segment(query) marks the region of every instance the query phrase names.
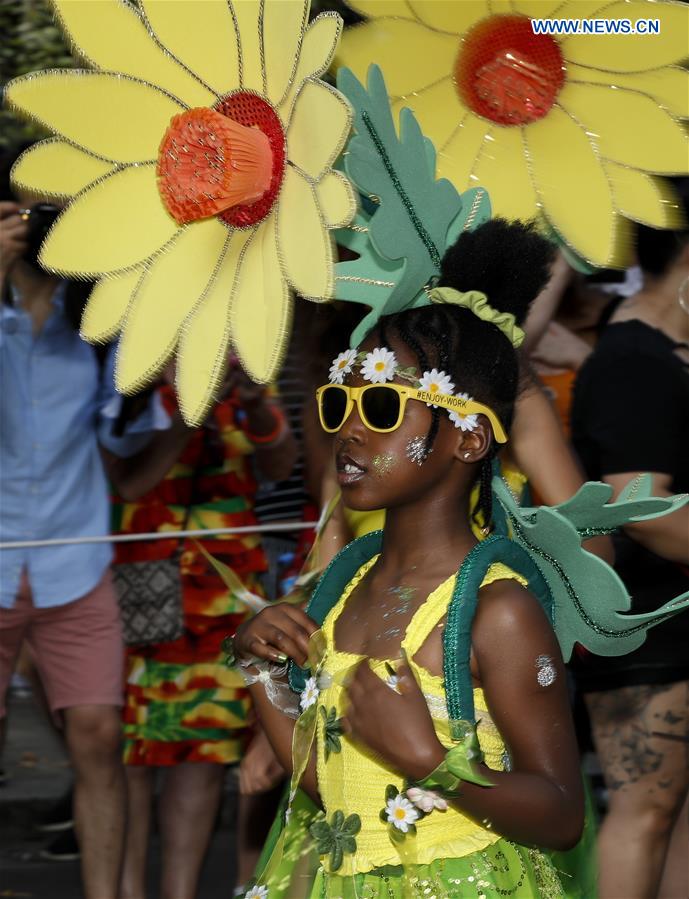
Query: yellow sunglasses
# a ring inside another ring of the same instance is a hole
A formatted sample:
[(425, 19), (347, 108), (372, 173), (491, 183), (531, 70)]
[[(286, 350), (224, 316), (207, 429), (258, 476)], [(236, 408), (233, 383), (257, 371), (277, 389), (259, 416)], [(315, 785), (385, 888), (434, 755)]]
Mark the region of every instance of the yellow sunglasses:
[(352, 387), (344, 385), (328, 384), (317, 389), (316, 394), (320, 422), (325, 432), (334, 433), (340, 429), (351, 413), (356, 402), (362, 423), (370, 430), (380, 433), (388, 433), (398, 429), (403, 419), (407, 400), (411, 399), (434, 405), (462, 415), (481, 414), (487, 417), (491, 424), (496, 441), (500, 443), (507, 443), (507, 436), (498, 418), (490, 408), (482, 404), (453, 395), (436, 393), (392, 383), (382, 384), (372, 384), (361, 387)]

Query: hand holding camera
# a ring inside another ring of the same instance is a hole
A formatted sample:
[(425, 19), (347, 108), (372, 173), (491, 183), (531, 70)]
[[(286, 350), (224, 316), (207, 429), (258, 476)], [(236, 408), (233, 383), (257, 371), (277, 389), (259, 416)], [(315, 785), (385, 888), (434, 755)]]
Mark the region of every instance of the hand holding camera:
[(24, 254), (28, 247), (27, 237), (29, 228), (28, 221), (21, 216), (19, 204), (3, 200), (0, 204), (0, 274), (3, 280), (14, 265)]
[(43, 272), (38, 263), (38, 254), (42, 243), (61, 211), (57, 206), (45, 203), (38, 203), (28, 208), (23, 208), (14, 202), (4, 201), (0, 203), (0, 274), (3, 280), (17, 262), (21, 259)]

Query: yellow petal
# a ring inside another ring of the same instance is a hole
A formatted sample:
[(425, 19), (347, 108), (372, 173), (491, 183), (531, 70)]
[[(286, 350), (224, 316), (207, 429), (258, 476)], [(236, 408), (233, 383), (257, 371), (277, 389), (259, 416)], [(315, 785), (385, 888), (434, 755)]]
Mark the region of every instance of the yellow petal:
[(685, 129), (649, 97), (626, 89), (617, 89), (600, 85), (568, 85), (560, 92), (558, 103), (584, 125), (595, 141), (602, 156), (633, 167), (657, 173), (685, 173), (689, 171), (689, 144)]
[(245, 369), (253, 380), (263, 384), (274, 378), (283, 358), (290, 327), (292, 305), (287, 284), (282, 274), (277, 250), (276, 235), (276, 217), (274, 213), (265, 223), (258, 228), (241, 264), (230, 310), (230, 323), (232, 343)]
[(214, 91), (221, 95), (239, 87), (239, 66), (237, 46), (237, 31), (230, 4), (225, 0), (203, 0), (202, 4), (175, 0), (141, 0), (140, 5), (148, 22), (158, 39), (171, 54), (185, 65)]
[(329, 67), (339, 41), (342, 29), (342, 19), (333, 12), (327, 12), (320, 15), (310, 24), (305, 33), (301, 48), (298, 65), (291, 83), (284, 98), (280, 103), (280, 111), (284, 122), (288, 123), (291, 115), (291, 111), (295, 98), (305, 79), (312, 76), (317, 78)]
[(25, 151), (13, 166), (11, 176), (12, 182), (17, 188), (41, 195), (59, 197), (71, 197), (99, 178), (114, 170), (112, 165), (60, 139), (49, 139), (33, 145)]
[(417, 22), (401, 19), (386, 18), (376, 20), (345, 29), (336, 55), (335, 64), (348, 66), (362, 83), (366, 84), (366, 73), (371, 62), (375, 61), (383, 71), (389, 95), (396, 98), (432, 84), (451, 74), (458, 49), (458, 38), (453, 34), (449, 35), (433, 31)]
[(530, 220), (538, 214), (538, 200), (528, 170), (522, 137), (522, 129), (515, 127), (495, 127), (487, 138), (476, 164), (471, 179), (475, 186), (482, 186), (488, 190), (494, 215), (512, 219)]
[(682, 214), (675, 194), (670, 184), (663, 179), (653, 177), (633, 169), (607, 161), (603, 164), (611, 184), (614, 202), (618, 210), (629, 218), (655, 228), (677, 228), (682, 226)]
[(137, 267), (120, 274), (103, 278), (97, 283), (91, 292), (81, 322), (81, 335), (85, 340), (96, 343), (106, 342), (112, 339), (120, 328), (131, 299), (144, 272), (144, 267)]
[(278, 104), (282, 99), (295, 71), (299, 56), (299, 50), (305, 28), (308, 21), (309, 0), (266, 0), (263, 12), (263, 39), (266, 73), (267, 96), (274, 104)]
[(634, 90), (651, 97), (660, 105), (664, 107), (672, 114), (682, 117), (689, 117), (689, 71), (676, 66), (672, 66), (640, 73), (611, 73), (570, 64), (567, 67), (567, 84), (581, 83), (610, 85)]
[(144, 162), (156, 159), (159, 145), (171, 118), (182, 110), (179, 103), (153, 86), (115, 74), (79, 71), (57, 70), (31, 74), (14, 80), (8, 85), (5, 95), (8, 103), (64, 137), (106, 159), (121, 162)]
[(339, 92), (322, 82), (308, 79), (296, 99), (293, 113), (287, 134), (288, 158), (310, 176), (317, 179), (326, 168), (331, 166), (340, 153), (348, 136), (352, 115), (350, 106)]
[(414, 17), (409, 5), (405, 0), (347, 0), (347, 5), (364, 17), (375, 18), (392, 16), (413, 19)]
[(462, 191), (470, 187), (476, 186), (475, 180), (471, 178), (474, 169), (485, 142), (485, 136), (491, 132), (491, 125), (485, 120), (480, 118), (469, 111), (445, 145), (439, 149), (437, 160), (437, 177), (444, 177), (450, 180), (458, 190)]
[(230, 334), (229, 309), (239, 263), (248, 240), (252, 237), (253, 231), (241, 232), (237, 231), (228, 236), (216, 275), (199, 305), (185, 321), (181, 332), (177, 357), (176, 385), (182, 413), (186, 422), (191, 425), (198, 425), (204, 420), (226, 369)]
[(128, 309), (117, 357), (116, 380), (118, 390), (125, 393), (133, 392), (152, 379), (166, 362), (176, 345), (180, 326), (201, 298), (214, 275), (217, 264), (228, 236), (228, 231), (216, 218), (191, 224), (180, 231), (172, 244), (148, 265), (148, 269)]
[(487, 10), (490, 15), (514, 15), (515, 10), (511, 0), (487, 0)]
[(616, 219), (610, 188), (601, 164), (585, 132), (561, 109), (555, 106), (547, 117), (525, 128), (524, 133), (534, 183), (546, 217), (568, 244), (585, 259), (595, 265), (604, 267), (614, 261), (616, 254)]
[(292, 168), (287, 167), (282, 191), (279, 202), (277, 239), (287, 278), (297, 293), (307, 299), (318, 300), (331, 298), (333, 294), (332, 247), (331, 238), (321, 215), (313, 187)]
[(492, 14), (489, 4), (484, 0), (463, 0), (459, 3), (442, 0), (410, 0), (409, 5), (420, 21), (431, 28), (457, 35), (466, 31), (482, 18)]
[(325, 175), (317, 185), (316, 192), (320, 207), (328, 227), (332, 228), (345, 227), (353, 218), (357, 208), (355, 194), (350, 181), (338, 172), (332, 171)]
[(57, 15), (66, 33), (81, 57), (99, 69), (124, 73), (161, 87), (189, 106), (208, 106), (215, 101), (214, 95), (163, 50), (150, 36), (139, 13), (133, 5), (116, 0), (100, 0), (96, 2), (84, 2), (80, 0), (52, 0)]
[(687, 57), (687, 35), (689, 31), (689, 4), (670, 2), (618, 2), (605, 6), (598, 18), (613, 19), (628, 19), (635, 23), (640, 19), (660, 19), (660, 34), (580, 34), (568, 36), (561, 41), (560, 45), (566, 61), (590, 67), (616, 72), (634, 72), (648, 70), (679, 62)]
[(136, 167), (129, 167), (103, 179), (76, 196), (60, 217), (43, 244), (40, 257), (41, 264), (48, 269), (67, 276), (91, 277), (132, 267), (149, 258), (168, 242), (179, 228), (163, 207), (158, 192), (154, 165)]
[(262, 64), (260, 17), (261, 4), (257, 2), (246, 2), (246, 0), (228, 0), (238, 27), (240, 38), (240, 51), (242, 63), (241, 72), (242, 87), (260, 92), (264, 91), (265, 68)]
[(404, 107), (411, 108), (425, 136), (431, 139), (437, 148), (442, 148), (463, 119), (467, 111), (460, 100), (452, 79), (449, 76), (436, 84), (400, 98), (392, 104), (393, 112), (398, 113)]
[[(562, 0), (513, 0), (514, 11), (530, 17), (552, 17), (555, 12), (562, 12)], [(603, 6), (607, 0), (597, 0), (598, 6)]]

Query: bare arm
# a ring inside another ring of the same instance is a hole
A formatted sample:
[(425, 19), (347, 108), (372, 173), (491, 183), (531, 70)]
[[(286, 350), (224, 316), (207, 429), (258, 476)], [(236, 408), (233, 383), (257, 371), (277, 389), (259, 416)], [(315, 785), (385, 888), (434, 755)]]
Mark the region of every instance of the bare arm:
[[(300, 608), (284, 603), (274, 603), (239, 627), (234, 639), (235, 651), (239, 659), (258, 659), (282, 665), (291, 658), (302, 666), (306, 663), (310, 636), (318, 627)], [(250, 686), (249, 690), (262, 726), (279, 762), (288, 774), (292, 774), (292, 744), (295, 722), (270, 701), (262, 684), (257, 683)], [(315, 752), (312, 748), (311, 756), (300, 785), (315, 801), (319, 801), (317, 784)]]
[[(631, 538), (649, 550), (668, 560), (689, 565), (689, 506), (685, 506), (670, 514), (648, 521), (628, 525), (623, 529)], [(604, 475), (603, 480), (612, 486), (615, 498), (629, 482), (638, 476), (641, 472), (629, 472), (620, 474)], [(663, 497), (672, 495), (670, 474), (652, 473), (653, 485), (653, 495)]]
[(170, 427), (163, 431), (158, 431), (143, 450), (131, 457), (121, 458), (103, 449), (101, 450), (107, 474), (119, 495), (127, 502), (133, 501), (149, 492), (163, 479), (181, 455), (193, 433), (185, 424), (179, 412), (174, 412)]
[(559, 252), (553, 264), (551, 278), (543, 291), (539, 294), (531, 305), (524, 326), (525, 335), (524, 349), (529, 354), (539, 342), (556, 312), (562, 300), (565, 291), (573, 275), (573, 271), (567, 262), (563, 254)]
[[(459, 802), (466, 812), (488, 818), (498, 832), (518, 841), (558, 849), (568, 849), (578, 841), (583, 825), (583, 796), (577, 747), (566, 684), (566, 672), (556, 637), (539, 603), (524, 589), (514, 584), (497, 582), (483, 589), (472, 633), (472, 640), (479, 676), (492, 717), (511, 754), (513, 771), (506, 773), (488, 772), (496, 787), (487, 790), (468, 784)], [(539, 660), (541, 665), (547, 664), (555, 680), (544, 687), (538, 682)]]
[(273, 401), (262, 399), (255, 403), (243, 404), (248, 434), (263, 437), (274, 433), (279, 420), (283, 420), (283, 429), (275, 440), (265, 444), (258, 442), (254, 442), (256, 462), (263, 476), (272, 481), (281, 481), (289, 477), (296, 462), (298, 450), (295, 438), (279, 404)]
[[(583, 472), (563, 432), (558, 417), (549, 400), (540, 386), (535, 383), (526, 388), (520, 395), (517, 402), (511, 437), (512, 453), (518, 466), (545, 504), (554, 505), (564, 502), (574, 495), (584, 482)], [(585, 541), (586, 549), (610, 563), (615, 559), (611, 540), (607, 537), (596, 537)]]

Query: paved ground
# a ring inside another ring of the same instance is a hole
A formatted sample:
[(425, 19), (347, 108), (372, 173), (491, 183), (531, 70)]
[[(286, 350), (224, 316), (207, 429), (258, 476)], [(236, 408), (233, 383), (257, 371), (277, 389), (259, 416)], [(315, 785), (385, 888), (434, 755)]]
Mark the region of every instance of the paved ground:
[[(4, 899), (82, 899), (78, 862), (54, 862), (40, 859), (40, 851), (50, 839), (33, 829), (36, 819), (68, 790), (71, 778), (70, 771), (62, 746), (30, 697), (14, 695), (10, 698), (9, 725), (3, 766), (8, 776), (8, 783), (0, 788), (0, 896)], [(228, 791), (219, 829), (215, 833), (200, 885), (198, 899), (231, 899), (234, 879), (234, 833), (231, 812), (234, 803), (232, 778), (228, 778)], [(160, 864), (159, 846), (154, 840), (150, 868), (150, 895), (155, 896)]]

